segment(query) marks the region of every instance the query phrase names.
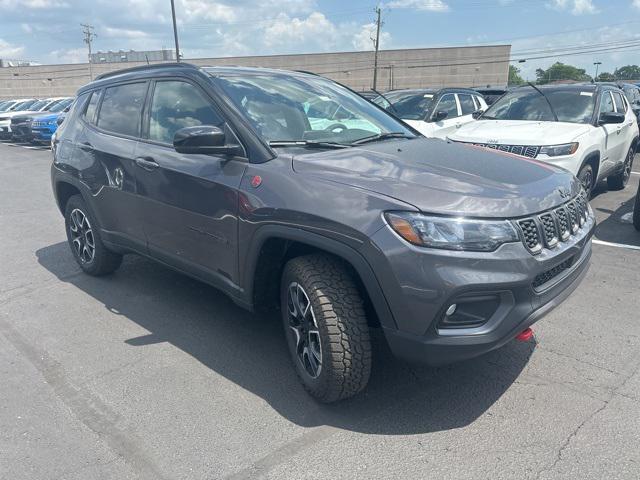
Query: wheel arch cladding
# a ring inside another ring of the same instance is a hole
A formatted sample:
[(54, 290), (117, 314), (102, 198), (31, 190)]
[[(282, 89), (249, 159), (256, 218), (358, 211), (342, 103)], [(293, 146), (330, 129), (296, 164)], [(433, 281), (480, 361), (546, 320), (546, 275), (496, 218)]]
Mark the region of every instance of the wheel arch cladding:
[(592, 167), (594, 174), (594, 182), (598, 178), (600, 163), (600, 152), (592, 152), (584, 159), (580, 168), (581, 170), (584, 165), (588, 164)]
[(381, 288), (370, 266), (361, 254), (345, 244), (329, 238), (299, 229), (292, 229), (274, 226), (255, 239), (245, 269), (245, 281), (255, 308), (271, 307), (278, 305), (280, 281), (286, 263), (294, 258), (315, 253), (323, 253), (339, 259), (349, 270), (362, 295), (369, 324), (373, 327), (383, 326), (387, 328), (397, 328)]
[(62, 214), (64, 215), (67, 202), (72, 196), (77, 195), (83, 196), (82, 195), (81, 191), (75, 186), (68, 182), (62, 181), (56, 182), (56, 188), (55, 190), (58, 207)]

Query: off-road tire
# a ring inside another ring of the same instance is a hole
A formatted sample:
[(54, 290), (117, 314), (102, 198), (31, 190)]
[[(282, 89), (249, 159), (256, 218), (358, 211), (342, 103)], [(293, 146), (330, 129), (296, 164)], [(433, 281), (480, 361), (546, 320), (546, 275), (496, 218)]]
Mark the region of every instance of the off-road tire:
[[(65, 209), (65, 228), (69, 245), (72, 253), (76, 261), (82, 270), (86, 273), (93, 276), (100, 276), (109, 274), (115, 271), (120, 265), (122, 261), (122, 256), (107, 249), (104, 245), (101, 239), (97, 222), (92, 212), (87, 206), (81, 195), (73, 195), (67, 202)], [(74, 245), (72, 228), (73, 222), (71, 216), (73, 211), (80, 211), (87, 219), (91, 229), (94, 246), (94, 252), (91, 261), (82, 258)]]
[[(313, 254), (291, 259), (285, 266), (281, 281), (281, 307), (286, 339), (297, 374), (305, 388), (313, 397), (325, 404), (345, 399), (356, 394), (365, 388), (369, 380), (371, 368), (371, 345), (369, 329), (365, 315), (362, 298), (348, 269), (341, 261), (329, 255), (321, 254)], [(298, 354), (295, 335), (290, 328), (289, 299), (289, 287), (295, 283), (302, 287), (308, 297), (319, 333), (322, 356), (321, 370), (316, 378), (312, 377), (306, 369)]]
[(621, 190), (625, 188), (627, 184), (630, 177), (631, 172), (635, 153), (635, 149), (632, 145), (629, 150), (626, 157), (622, 170), (618, 173), (607, 177), (607, 185), (610, 190)]

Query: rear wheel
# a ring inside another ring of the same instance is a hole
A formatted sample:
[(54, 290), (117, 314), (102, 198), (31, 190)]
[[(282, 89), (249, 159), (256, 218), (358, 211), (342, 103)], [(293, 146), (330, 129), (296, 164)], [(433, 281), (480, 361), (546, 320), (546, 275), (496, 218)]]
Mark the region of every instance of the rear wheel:
[(618, 173), (607, 178), (607, 182), (609, 189), (614, 190), (621, 190), (625, 188), (631, 175), (632, 167), (635, 154), (635, 150), (633, 146), (629, 150), (623, 166), (623, 170)]
[(591, 198), (592, 191), (594, 186), (594, 181), (595, 181), (593, 169), (590, 164), (585, 164), (580, 170), (577, 176), (583, 187), (587, 195), (587, 198)]
[(285, 267), (281, 284), (281, 308), (286, 338), (295, 369), (306, 390), (319, 401), (330, 403), (350, 397), (361, 391), (367, 385), (371, 368), (371, 348), (368, 325), (365, 317), (362, 299), (350, 274), (343, 264), (328, 255), (315, 254), (292, 259)]
[(120, 266), (123, 257), (107, 249), (102, 242), (97, 228), (97, 223), (80, 195), (74, 195), (68, 200), (65, 210), (65, 223), (68, 242), (75, 259), (78, 264), (85, 273), (96, 276), (112, 273)]

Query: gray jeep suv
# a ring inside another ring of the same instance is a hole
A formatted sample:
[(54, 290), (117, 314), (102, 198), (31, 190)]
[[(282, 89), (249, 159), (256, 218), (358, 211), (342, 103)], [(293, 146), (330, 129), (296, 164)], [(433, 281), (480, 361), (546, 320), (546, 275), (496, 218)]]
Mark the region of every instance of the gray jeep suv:
[(343, 86), (313, 74), (246, 68), (200, 68), (182, 63), (140, 67), (104, 75), (79, 90), (77, 101), (53, 139), (52, 186), (59, 209), (64, 215), (69, 246), (82, 270), (94, 276), (116, 271), (125, 253), (141, 254), (217, 287), (246, 309), (279, 307), (294, 367), (307, 391), (325, 403), (350, 397), (366, 387), (371, 367), (370, 329), (381, 328), (392, 351), (399, 357), (435, 365), (475, 357), (507, 343), (567, 297), (584, 276), (589, 264), (594, 218), (579, 181), (565, 170), (513, 155), (424, 138), (383, 110)]

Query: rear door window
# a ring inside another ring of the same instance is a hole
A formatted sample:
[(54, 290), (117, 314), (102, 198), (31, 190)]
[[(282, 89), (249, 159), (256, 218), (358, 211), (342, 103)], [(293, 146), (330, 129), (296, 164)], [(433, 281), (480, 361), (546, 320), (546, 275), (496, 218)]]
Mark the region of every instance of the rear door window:
[(147, 88), (147, 82), (120, 85), (111, 87), (105, 89), (104, 96), (98, 115), (97, 126), (110, 132), (135, 137), (139, 136), (140, 131), (141, 115), (142, 109), (145, 99)]
[(468, 94), (458, 94), (458, 97), (462, 111), (462, 115), (469, 115), (473, 113), (477, 109), (473, 99), (472, 95)]

